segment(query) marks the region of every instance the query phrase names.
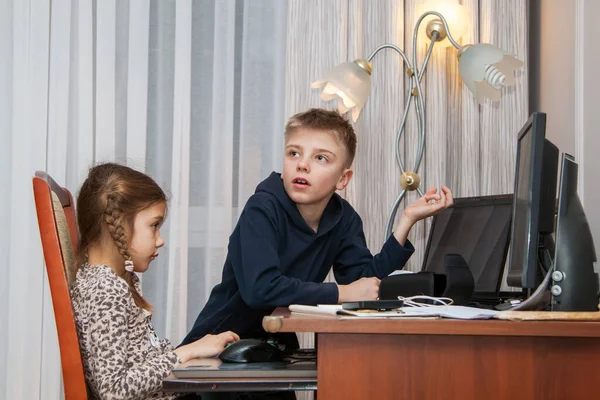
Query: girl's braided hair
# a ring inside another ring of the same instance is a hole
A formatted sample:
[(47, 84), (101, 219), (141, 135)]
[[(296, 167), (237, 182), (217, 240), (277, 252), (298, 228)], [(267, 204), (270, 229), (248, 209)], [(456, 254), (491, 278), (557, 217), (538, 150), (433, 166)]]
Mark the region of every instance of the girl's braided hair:
[[(104, 163), (91, 168), (88, 175), (79, 192), (77, 200), (77, 219), (80, 235), (79, 247), (77, 251), (78, 266), (85, 262), (88, 250), (91, 245), (100, 241), (104, 232), (110, 235), (125, 261), (131, 259), (128, 245), (131, 238), (127, 237), (127, 232), (133, 232), (133, 223), (136, 213), (154, 204), (167, 201), (167, 196), (157, 183), (147, 175), (125, 166), (113, 163)], [(142, 296), (133, 283), (133, 273), (125, 271), (124, 266), (112, 266), (121, 267), (123, 272), (122, 276), (127, 283), (137, 306), (150, 311), (152, 307)]]

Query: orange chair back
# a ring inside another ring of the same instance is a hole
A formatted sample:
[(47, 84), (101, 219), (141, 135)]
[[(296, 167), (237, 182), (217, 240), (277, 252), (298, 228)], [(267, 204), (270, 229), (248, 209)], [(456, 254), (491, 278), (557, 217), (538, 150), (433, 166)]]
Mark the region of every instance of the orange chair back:
[(71, 193), (57, 184), (47, 173), (38, 171), (33, 179), (33, 186), (35, 203), (45, 262), (53, 305), (60, 351), (63, 381), (66, 400), (88, 399), (81, 355), (69, 290), (69, 285), (75, 277), (75, 264), (74, 251), (78, 244), (78, 236), (73, 199)]

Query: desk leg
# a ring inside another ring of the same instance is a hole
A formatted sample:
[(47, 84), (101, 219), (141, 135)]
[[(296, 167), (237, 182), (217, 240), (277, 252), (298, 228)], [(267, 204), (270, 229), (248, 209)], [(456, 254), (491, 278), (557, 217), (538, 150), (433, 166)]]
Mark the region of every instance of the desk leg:
[[(318, 350), (319, 335), (315, 333), (314, 334), (314, 346), (315, 350)], [(313, 393), (313, 400), (317, 400), (318, 399), (318, 386), (317, 389)]]

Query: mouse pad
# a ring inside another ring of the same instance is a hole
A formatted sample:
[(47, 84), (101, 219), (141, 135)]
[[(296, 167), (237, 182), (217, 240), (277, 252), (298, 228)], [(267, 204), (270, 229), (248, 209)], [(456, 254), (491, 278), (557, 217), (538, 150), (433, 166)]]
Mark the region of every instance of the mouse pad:
[(316, 365), (316, 361), (305, 361), (289, 364), (285, 362), (240, 363), (225, 363), (220, 360), (215, 358), (209, 359), (200, 359), (192, 360), (177, 367), (173, 372), (175, 378), (249, 378), (253, 377), (262, 378), (272, 377), (295, 378), (316, 378), (317, 374)]

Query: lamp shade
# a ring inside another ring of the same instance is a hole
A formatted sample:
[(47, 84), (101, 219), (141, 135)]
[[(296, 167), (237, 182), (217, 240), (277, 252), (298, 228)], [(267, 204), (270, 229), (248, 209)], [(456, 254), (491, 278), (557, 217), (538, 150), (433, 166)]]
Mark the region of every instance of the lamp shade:
[(346, 62), (336, 66), (325, 74), (323, 78), (312, 83), (312, 88), (323, 88), (321, 96), (322, 100), (327, 101), (338, 99), (338, 111), (342, 114), (352, 110), (352, 120), (356, 122), (365, 103), (369, 95), (371, 87), (370, 64), (365, 60), (356, 60), (353, 62)]
[(488, 44), (464, 45), (459, 52), (459, 73), (464, 83), (475, 96), (478, 102), (482, 104), (486, 97), (496, 101), (500, 99), (500, 89), (505, 86), (515, 85), (514, 71), (525, 64), (510, 54), (506, 53), (498, 47)]

